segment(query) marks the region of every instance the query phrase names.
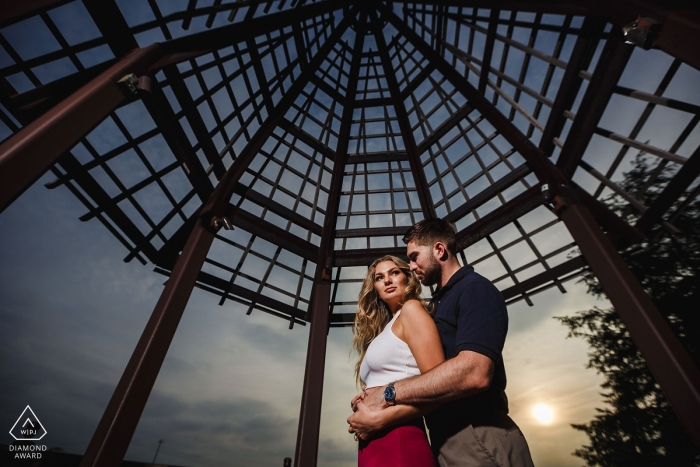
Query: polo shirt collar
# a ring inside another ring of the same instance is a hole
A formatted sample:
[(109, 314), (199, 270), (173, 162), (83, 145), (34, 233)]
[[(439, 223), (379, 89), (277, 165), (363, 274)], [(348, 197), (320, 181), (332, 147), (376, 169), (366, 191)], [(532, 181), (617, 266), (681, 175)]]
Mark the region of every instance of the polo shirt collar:
[(451, 288), (465, 277), (474, 271), (473, 267), (467, 265), (462, 267), (456, 272), (452, 275), (447, 284), (442, 287), (438, 287), (432, 295), (431, 302), (439, 299), (447, 293)]

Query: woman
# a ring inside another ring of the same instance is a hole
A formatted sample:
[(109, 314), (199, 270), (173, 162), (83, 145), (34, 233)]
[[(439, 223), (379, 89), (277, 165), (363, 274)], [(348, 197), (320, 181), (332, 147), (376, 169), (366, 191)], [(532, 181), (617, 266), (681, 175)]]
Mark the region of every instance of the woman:
[[(392, 382), (425, 372), (444, 362), (444, 354), (436, 327), (420, 300), (421, 284), (404, 261), (394, 256), (385, 256), (374, 261), (370, 266), (359, 297), (358, 309), (353, 328), (353, 347), (360, 356), (355, 368), (356, 379), (364, 388), (382, 387)], [(358, 463), (360, 467), (412, 467), (437, 467), (426, 436), (420, 410), (414, 406), (404, 405), (391, 406), (382, 411), (381, 416), (376, 412), (363, 413), (363, 406), (357, 396), (351, 403), (356, 413), (348, 419), (350, 432), (360, 441)], [(371, 420), (371, 423), (363, 423), (359, 420)]]

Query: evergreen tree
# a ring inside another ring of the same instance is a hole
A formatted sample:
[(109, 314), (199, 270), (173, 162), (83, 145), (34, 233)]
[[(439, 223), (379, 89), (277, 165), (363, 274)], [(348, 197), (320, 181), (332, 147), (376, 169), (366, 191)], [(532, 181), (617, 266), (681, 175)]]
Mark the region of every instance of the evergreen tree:
[[(614, 467), (625, 466), (700, 466), (700, 452), (687, 435), (614, 309), (596, 308), (558, 319), (570, 329), (569, 336), (584, 338), (590, 346), (588, 366), (604, 376), (604, 398), (607, 405), (588, 423), (571, 425), (577, 430), (585, 432), (591, 443), (572, 453), (584, 460), (588, 466)], [(673, 220), (673, 224), (681, 230), (681, 234), (667, 235), (658, 224), (650, 238), (622, 253), (628, 265), (697, 364), (700, 364), (700, 200), (688, 204), (684, 212)], [(645, 157), (639, 154), (630, 172), (625, 173), (621, 185), (627, 192), (636, 194), (643, 203), (649, 206), (673, 175), (665, 165), (652, 169)], [(638, 217), (623, 200), (613, 195), (604, 200), (610, 209), (633, 225)], [(588, 286), (588, 293), (601, 297), (603, 291), (592, 272), (587, 271), (580, 280)], [(653, 182), (648, 182), (653, 172), (658, 175)]]

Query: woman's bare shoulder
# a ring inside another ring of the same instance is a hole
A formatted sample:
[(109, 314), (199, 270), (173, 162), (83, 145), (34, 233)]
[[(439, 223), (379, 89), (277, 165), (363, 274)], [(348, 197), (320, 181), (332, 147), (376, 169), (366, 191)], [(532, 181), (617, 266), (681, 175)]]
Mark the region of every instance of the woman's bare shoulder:
[(420, 301), (415, 299), (411, 299), (406, 302), (402, 307), (401, 311), (403, 316), (405, 316), (410, 319), (421, 319), (427, 317), (429, 318), (429, 314)]

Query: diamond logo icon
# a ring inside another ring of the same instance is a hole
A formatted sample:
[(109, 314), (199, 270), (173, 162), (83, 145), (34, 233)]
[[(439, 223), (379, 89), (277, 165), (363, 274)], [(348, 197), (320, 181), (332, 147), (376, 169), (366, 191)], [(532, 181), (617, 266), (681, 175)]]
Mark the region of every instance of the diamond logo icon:
[(37, 441), (42, 439), (47, 433), (45, 429), (29, 405), (28, 405), (14, 424), (9, 433), (18, 441)]

